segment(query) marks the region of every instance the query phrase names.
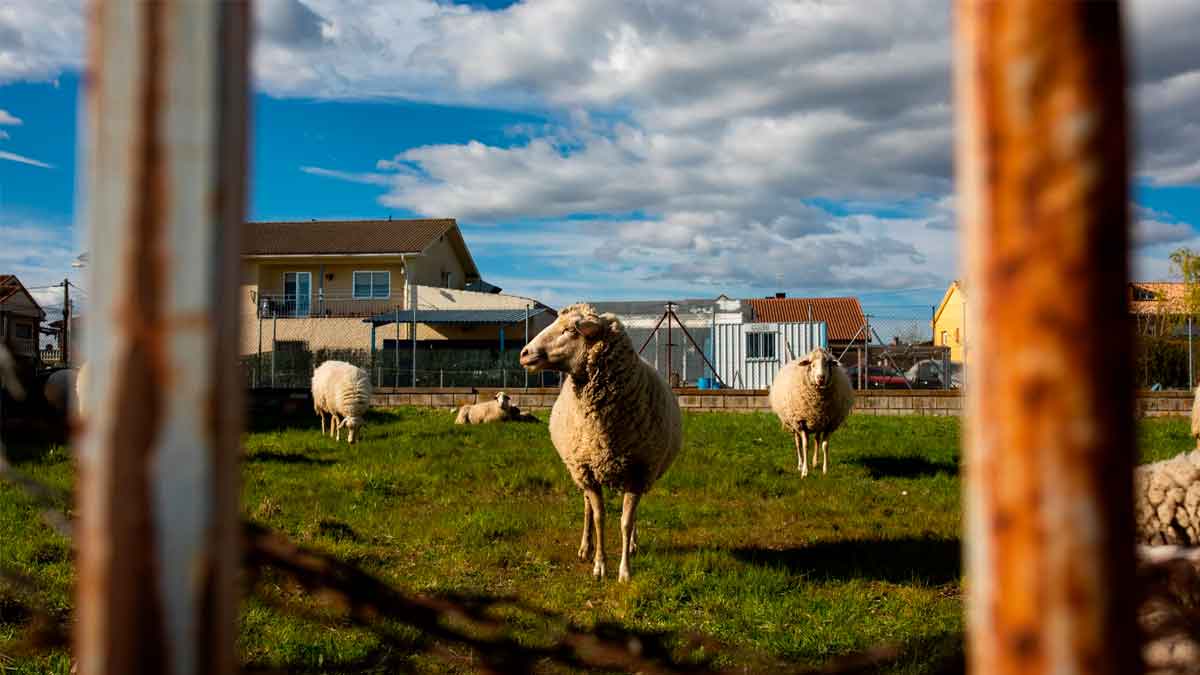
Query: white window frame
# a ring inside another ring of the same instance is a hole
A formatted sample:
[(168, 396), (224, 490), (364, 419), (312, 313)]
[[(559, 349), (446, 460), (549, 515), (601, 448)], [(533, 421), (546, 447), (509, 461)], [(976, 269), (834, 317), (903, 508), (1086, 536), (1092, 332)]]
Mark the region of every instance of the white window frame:
[[(391, 297), (391, 272), (387, 270), (354, 270), (352, 273), (352, 298), (356, 300), (374, 300), (387, 299)], [(388, 293), (384, 296), (376, 296), (374, 293), (374, 274), (383, 274), (387, 275), (387, 285)], [(369, 291), (366, 296), (362, 296), (357, 293), (358, 285), (356, 279), (358, 274), (365, 274), (370, 275)]]
[[(774, 361), (778, 360), (778, 341), (776, 338), (777, 333), (770, 331), (746, 331), (745, 352), (747, 361)], [(765, 351), (766, 337), (758, 337), (759, 343), (758, 349), (759, 355), (755, 356), (751, 356), (751, 336), (770, 336), (770, 340), (772, 347), (770, 356), (764, 355)]]

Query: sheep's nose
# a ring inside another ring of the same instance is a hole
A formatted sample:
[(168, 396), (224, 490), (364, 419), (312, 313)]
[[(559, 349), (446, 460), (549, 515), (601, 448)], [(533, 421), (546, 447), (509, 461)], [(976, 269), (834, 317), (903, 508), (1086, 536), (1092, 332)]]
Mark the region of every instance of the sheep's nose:
[(520, 352), (519, 356), (521, 357), (519, 358), (527, 358), (529, 355), (530, 351), (528, 347), (524, 347)]

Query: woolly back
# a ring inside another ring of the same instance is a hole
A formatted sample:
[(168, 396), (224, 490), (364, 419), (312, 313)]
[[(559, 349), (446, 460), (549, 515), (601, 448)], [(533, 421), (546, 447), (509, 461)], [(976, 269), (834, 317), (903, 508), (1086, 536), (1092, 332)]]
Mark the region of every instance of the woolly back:
[(369, 407), (372, 389), (367, 371), (342, 361), (326, 361), (318, 367), (313, 376), (313, 393), (315, 398), (322, 400), (342, 415), (355, 416), (363, 415)]

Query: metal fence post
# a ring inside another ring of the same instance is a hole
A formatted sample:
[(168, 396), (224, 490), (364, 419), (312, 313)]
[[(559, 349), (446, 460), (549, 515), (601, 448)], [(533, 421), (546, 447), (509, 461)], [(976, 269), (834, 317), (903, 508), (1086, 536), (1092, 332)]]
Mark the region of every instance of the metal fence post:
[(96, 2), (89, 15), (90, 52), (86, 86), (86, 197), (91, 303), (86, 341), (89, 358), (88, 421), (78, 429), (78, 570), (75, 651), (80, 675), (228, 673), (237, 670), (234, 636), (238, 600), (235, 581), (240, 564), (237, 461), (244, 385), (238, 371), (239, 330), (240, 232), (244, 217), (249, 8), (245, 3), (144, 3)]
[(967, 397), (965, 474), (968, 665), (971, 673), (994, 675), (1058, 673), (1120, 674), (1137, 672), (1138, 631), (1135, 627), (1132, 500), (1133, 420), (1131, 333), (1123, 302), (1127, 272), (1128, 158), (1120, 6), (1116, 3), (998, 3), (987, 0), (960, 0), (957, 4), (956, 84), (958, 200), (972, 304), (968, 328), (977, 369)]

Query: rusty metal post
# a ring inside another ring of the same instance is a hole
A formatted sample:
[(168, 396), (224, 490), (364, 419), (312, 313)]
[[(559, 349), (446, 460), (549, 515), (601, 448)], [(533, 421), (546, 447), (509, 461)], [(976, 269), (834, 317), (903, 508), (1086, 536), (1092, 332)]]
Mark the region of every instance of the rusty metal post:
[(78, 576), (75, 648), (80, 675), (229, 673), (237, 669), (234, 638), (238, 599), (234, 580), (239, 565), (237, 520), (239, 492), (236, 465), (242, 420), (242, 386), (237, 369), (240, 230), (244, 212), (249, 8), (241, 2), (101, 2), (90, 5), (90, 46), (86, 80), (87, 111), (85, 220), (89, 228), (91, 314), (86, 339), (91, 373), (85, 394), (89, 416), (78, 432)]
[(1131, 499), (1133, 438), (1131, 334), (1124, 302), (1127, 267), (1128, 157), (1120, 5), (1113, 3), (960, 0), (957, 4), (956, 111), (958, 115), (957, 164), (968, 285), (972, 290), (969, 331), (974, 364), (968, 397), (965, 472), (968, 659), (970, 672), (990, 675), (1052, 673), (1123, 674), (1137, 672)]

